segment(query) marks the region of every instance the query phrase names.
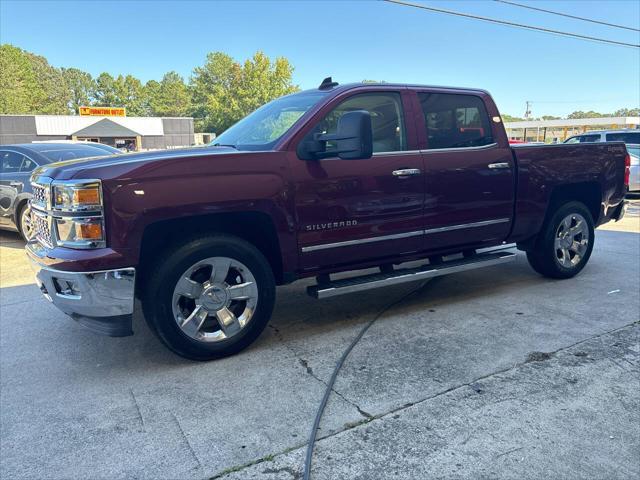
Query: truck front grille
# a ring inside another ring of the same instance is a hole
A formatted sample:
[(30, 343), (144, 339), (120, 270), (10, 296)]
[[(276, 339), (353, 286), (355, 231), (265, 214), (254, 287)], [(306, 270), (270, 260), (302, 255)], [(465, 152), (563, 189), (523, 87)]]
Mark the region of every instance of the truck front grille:
[(52, 217), (48, 214), (51, 207), (51, 179), (47, 177), (37, 177), (32, 179), (31, 185), (32, 187), (31, 209), (32, 213), (32, 224), (35, 239), (44, 246), (50, 248), (55, 244), (52, 232)]
[(48, 186), (42, 185), (33, 182), (32, 186), (33, 196), (32, 201), (32, 205), (45, 209), (47, 208), (47, 202), (49, 194), (49, 190)]
[(34, 210), (32, 210), (32, 222), (34, 234), (37, 240), (43, 245), (48, 247), (52, 247), (53, 241), (51, 233), (50, 217), (38, 213)]

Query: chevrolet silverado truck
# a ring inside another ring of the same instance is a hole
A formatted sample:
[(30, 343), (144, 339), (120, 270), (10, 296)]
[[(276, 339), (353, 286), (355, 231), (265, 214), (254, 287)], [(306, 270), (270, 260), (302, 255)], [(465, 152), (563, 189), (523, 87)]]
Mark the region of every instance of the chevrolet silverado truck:
[(544, 276), (561, 279), (571, 278), (586, 266), (594, 245), (594, 228), (624, 214), (630, 162), (624, 143), (611, 143), (510, 146), (498, 110), (489, 94), (483, 90), (390, 84), (338, 84), (328, 78), (317, 88), (274, 99), (237, 123), (206, 147), (61, 162), (43, 166), (32, 174), (34, 239), (26, 246), (42, 294), (63, 312), (97, 332), (113, 336), (131, 335), (134, 310), (140, 307), (150, 328), (170, 350), (189, 359), (208, 360), (236, 353), (253, 342), (269, 322), (274, 307), (276, 286), (311, 277), (308, 293), (318, 299), (397, 284), (512, 261), (516, 253), (499, 247), (510, 243), (525, 251), (532, 268)]

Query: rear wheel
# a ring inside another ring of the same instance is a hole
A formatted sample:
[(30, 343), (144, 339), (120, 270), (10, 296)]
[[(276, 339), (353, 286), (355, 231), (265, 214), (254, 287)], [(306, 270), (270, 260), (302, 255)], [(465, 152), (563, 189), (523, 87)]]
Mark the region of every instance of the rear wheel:
[(23, 238), (27, 241), (31, 239), (33, 235), (33, 228), (31, 218), (31, 209), (28, 203), (26, 203), (20, 208), (18, 216), (19, 223), (18, 227)]
[(585, 205), (579, 202), (570, 202), (561, 206), (544, 225), (534, 249), (527, 253), (527, 258), (531, 266), (540, 274), (553, 278), (571, 278), (582, 270), (590, 258), (594, 242), (594, 227), (591, 214)]
[(149, 275), (149, 283), (144, 295), (143, 302), (145, 317), (152, 328), (171, 350), (184, 357), (197, 360), (209, 360), (237, 353), (255, 340), (269, 321), (275, 301), (275, 283), (269, 263), (254, 246), (239, 238), (226, 235), (216, 235), (193, 239), (174, 250)]

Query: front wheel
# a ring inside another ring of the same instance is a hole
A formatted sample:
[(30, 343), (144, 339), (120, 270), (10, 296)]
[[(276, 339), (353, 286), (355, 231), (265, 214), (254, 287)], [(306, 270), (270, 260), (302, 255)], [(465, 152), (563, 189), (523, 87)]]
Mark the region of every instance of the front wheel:
[(594, 242), (594, 226), (591, 214), (584, 204), (577, 202), (570, 202), (561, 206), (544, 225), (533, 250), (527, 252), (527, 258), (531, 266), (539, 273), (547, 277), (563, 279), (573, 277), (583, 269), (591, 256)]
[(148, 276), (148, 285), (143, 297), (143, 306), (145, 317), (150, 326), (170, 349), (181, 356), (196, 360), (209, 360), (234, 354), (245, 348), (257, 338), (269, 321), (275, 301), (275, 281), (269, 264), (260, 251), (249, 243), (239, 238), (227, 235), (214, 235), (194, 239), (174, 248)]

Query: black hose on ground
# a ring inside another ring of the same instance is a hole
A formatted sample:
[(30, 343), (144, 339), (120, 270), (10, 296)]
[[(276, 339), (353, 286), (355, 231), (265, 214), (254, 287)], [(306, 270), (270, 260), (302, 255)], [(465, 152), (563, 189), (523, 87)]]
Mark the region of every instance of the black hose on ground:
[(428, 283), (429, 278), (419, 286), (385, 307), (372, 318), (361, 330), (344, 352), (338, 361), (335, 367), (328, 383), (323, 397), (316, 414), (307, 447), (303, 476), (303, 480), (310, 480), (311, 468), (313, 451), (316, 440), (318, 427), (338, 374), (346, 359), (352, 350), (372, 325), (384, 314), (392, 308), (401, 303), (411, 296), (418, 292)]

